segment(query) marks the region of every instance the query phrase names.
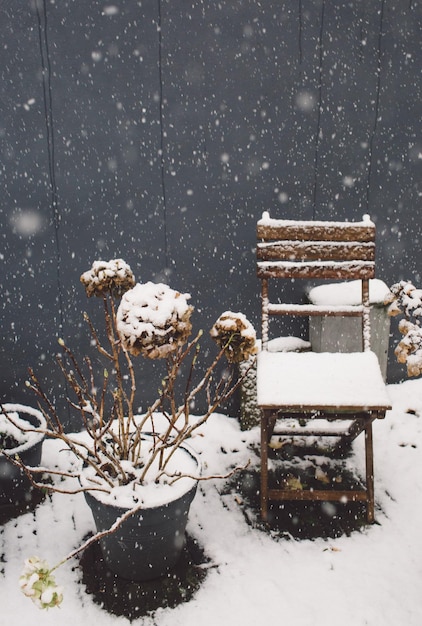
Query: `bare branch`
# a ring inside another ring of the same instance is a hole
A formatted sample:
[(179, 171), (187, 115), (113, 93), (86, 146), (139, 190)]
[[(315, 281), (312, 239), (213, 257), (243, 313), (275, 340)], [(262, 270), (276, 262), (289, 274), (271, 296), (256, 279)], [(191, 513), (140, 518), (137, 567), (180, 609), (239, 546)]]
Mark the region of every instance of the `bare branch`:
[(144, 505), (142, 503), (125, 512), (122, 516), (117, 518), (113, 525), (107, 530), (98, 532), (87, 540), (77, 548), (71, 552), (62, 560), (49, 571), (53, 571), (62, 565), (67, 561), (73, 558), (83, 551), (91, 545), (101, 539), (117, 531), (120, 526), (132, 516), (142, 509)]
[(215, 479), (228, 479), (236, 473), (243, 470), (247, 469), (251, 463), (249, 459), (245, 465), (236, 467), (225, 475), (217, 475), (197, 476), (181, 473), (175, 473), (171, 474), (163, 471), (160, 475), (165, 475), (166, 477), (175, 479), (169, 484), (173, 484), (182, 478), (190, 478), (196, 481), (205, 481)]

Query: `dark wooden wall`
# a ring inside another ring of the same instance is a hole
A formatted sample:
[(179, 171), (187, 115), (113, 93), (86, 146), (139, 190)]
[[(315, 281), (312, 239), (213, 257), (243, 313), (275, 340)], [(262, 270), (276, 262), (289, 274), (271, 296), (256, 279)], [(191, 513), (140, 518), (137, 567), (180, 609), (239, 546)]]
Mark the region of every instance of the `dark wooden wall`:
[[(421, 285), (422, 109), (421, 1), (413, 0), (141, 0), (60, 0), (0, 0), (0, 138), (1, 222), (0, 233), (1, 337), (0, 399), (23, 400), (27, 365), (35, 366), (60, 399), (63, 394), (53, 363), (57, 336), (63, 336), (76, 348), (86, 349), (82, 310), (96, 311), (98, 302), (87, 302), (78, 277), (98, 258), (124, 257), (140, 280), (168, 280), (172, 287), (192, 293), (196, 326), (207, 329), (224, 309), (243, 310), (256, 325), (259, 319), (258, 285), (254, 265), (255, 224), (264, 209), (276, 216), (297, 219), (359, 219), (368, 212), (377, 224), (378, 276), (388, 283), (406, 277)], [(141, 403), (147, 402), (156, 383), (155, 373), (147, 370)], [(389, 380), (399, 380), (405, 372), (391, 360)]]

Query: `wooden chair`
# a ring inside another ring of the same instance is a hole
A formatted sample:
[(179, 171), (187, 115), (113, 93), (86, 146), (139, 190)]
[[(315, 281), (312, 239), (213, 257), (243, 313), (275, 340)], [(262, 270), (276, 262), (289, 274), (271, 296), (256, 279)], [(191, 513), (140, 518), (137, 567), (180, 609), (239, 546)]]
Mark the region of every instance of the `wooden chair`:
[[(375, 227), (367, 215), (358, 223), (277, 220), (264, 213), (257, 225), (257, 274), (262, 282), (262, 349), (257, 358), (257, 402), (261, 412), (261, 516), (265, 522), (268, 518), (268, 503), (274, 500), (360, 501), (367, 504), (367, 522), (374, 522), (374, 483), (372, 421), (384, 417), (387, 410), (391, 408), (377, 358), (370, 348), (369, 281), (375, 274)], [(365, 487), (352, 490), (320, 489), (269, 488), (268, 449), (274, 429), (283, 420), (283, 426), (275, 431), (278, 437), (291, 437), (296, 434), (339, 437), (339, 447), (346, 446), (363, 432), (365, 439)], [(362, 351), (355, 353), (277, 353), (267, 351), (270, 316), (279, 315), (359, 316), (362, 320)], [(362, 280), (362, 303), (358, 306), (326, 306), (271, 302), (269, 296), (269, 282), (275, 279), (296, 280)]]

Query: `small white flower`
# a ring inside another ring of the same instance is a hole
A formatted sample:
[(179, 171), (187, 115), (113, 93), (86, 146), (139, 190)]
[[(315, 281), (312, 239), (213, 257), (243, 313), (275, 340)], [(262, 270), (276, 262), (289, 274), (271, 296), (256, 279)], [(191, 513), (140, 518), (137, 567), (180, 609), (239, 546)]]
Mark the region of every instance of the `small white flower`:
[(34, 602), (38, 608), (46, 609), (55, 607), (60, 605), (63, 599), (63, 591), (61, 587), (56, 584), (52, 571), (49, 567), (46, 561), (40, 559), (34, 555), (25, 561), (24, 568), (19, 580), (19, 584), (22, 592)]

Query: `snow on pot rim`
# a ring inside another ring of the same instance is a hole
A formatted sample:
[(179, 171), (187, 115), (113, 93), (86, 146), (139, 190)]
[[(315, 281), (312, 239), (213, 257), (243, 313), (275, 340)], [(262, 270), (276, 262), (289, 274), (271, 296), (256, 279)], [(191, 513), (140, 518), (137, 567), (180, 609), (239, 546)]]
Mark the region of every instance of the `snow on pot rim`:
[[(4, 403), (0, 405), (0, 433), (4, 435), (9, 435), (19, 442), (19, 445), (13, 448), (5, 448), (9, 454), (21, 454), (43, 440), (45, 435), (42, 431), (46, 429), (46, 421), (41, 411), (30, 406), (17, 403)], [(28, 420), (19, 414), (24, 414), (36, 419), (37, 423), (36, 425), (29, 419), (30, 424), (28, 427)], [(10, 417), (19, 427), (15, 426), (11, 421), (7, 419), (5, 413), (9, 415)], [(4, 454), (0, 449), (0, 455)]]
[[(161, 476), (158, 482), (154, 481), (158, 472), (151, 468), (150, 477), (141, 485), (135, 482), (142, 472), (142, 468), (135, 468), (130, 461), (121, 462), (127, 472), (134, 475), (134, 479), (126, 485), (116, 485), (111, 488), (96, 474), (94, 467), (85, 467), (81, 470), (80, 479), (81, 486), (100, 502), (121, 509), (131, 509), (137, 506), (146, 509), (160, 507), (187, 494), (197, 483), (201, 475), (202, 465), (199, 456), (188, 444), (182, 443), (174, 452), (166, 468), (166, 474)], [(152, 445), (152, 436), (146, 433), (141, 436), (146, 441), (150, 438), (149, 449)]]

